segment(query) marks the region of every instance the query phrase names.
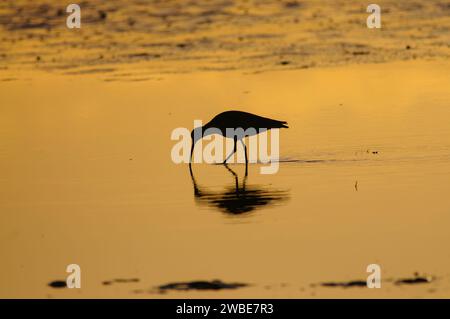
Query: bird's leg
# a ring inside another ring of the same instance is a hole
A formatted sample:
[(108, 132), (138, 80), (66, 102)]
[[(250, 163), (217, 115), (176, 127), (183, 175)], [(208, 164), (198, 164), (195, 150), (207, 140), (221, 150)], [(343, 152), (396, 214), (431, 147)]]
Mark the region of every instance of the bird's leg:
[(242, 188), (244, 192), (245, 192), (247, 177), (247, 175), (245, 175), (243, 179), (243, 184), (242, 182), (243, 187), (244, 188)]
[(238, 194), (239, 194), (239, 184), (238, 177), (236, 174), (235, 179), (235, 193)]
[(202, 195), (198, 187), (192, 170), (191, 163), (189, 163), (189, 167), (190, 173), (191, 178), (194, 189), (194, 196), (197, 197), (201, 197)]
[(245, 158), (245, 176), (249, 175), (248, 174), (248, 164), (247, 149), (245, 144), (242, 139), (240, 140), (244, 148)]
[(228, 163), (226, 163), (231, 156), (236, 152), (234, 151), (232, 151), (228, 157), (224, 160), (222, 164), (226, 165)]
[(237, 148), (237, 138), (235, 135), (234, 140), (234, 148), (232, 152), (230, 154), (224, 161), (222, 164), (226, 165), (226, 163), (231, 156), (236, 152)]
[(239, 190), (239, 185), (238, 176), (231, 168), (230, 169), (226, 163), (224, 165), (227, 170), (232, 174), (233, 174), (233, 175), (235, 179), (235, 190), (237, 194)]

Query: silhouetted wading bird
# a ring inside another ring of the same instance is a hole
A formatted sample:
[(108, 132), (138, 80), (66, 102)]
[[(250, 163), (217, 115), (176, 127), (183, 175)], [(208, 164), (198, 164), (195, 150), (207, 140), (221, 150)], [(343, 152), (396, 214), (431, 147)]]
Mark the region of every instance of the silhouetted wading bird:
[[(226, 111), (217, 115), (209, 122), (202, 127), (195, 128), (191, 133), (192, 143), (189, 166), (191, 165), (193, 152), (196, 142), (207, 135), (216, 133), (228, 138), (234, 138), (234, 150), (226, 158), (222, 164), (226, 164), (227, 160), (236, 152), (238, 139), (242, 144), (245, 151), (245, 156), (246, 170), (248, 163), (247, 149), (243, 139), (248, 136), (252, 136), (258, 134), (262, 129), (287, 128), (287, 122), (272, 119), (259, 116), (251, 113), (239, 111)], [(236, 130), (242, 129), (243, 134), (236, 134)]]

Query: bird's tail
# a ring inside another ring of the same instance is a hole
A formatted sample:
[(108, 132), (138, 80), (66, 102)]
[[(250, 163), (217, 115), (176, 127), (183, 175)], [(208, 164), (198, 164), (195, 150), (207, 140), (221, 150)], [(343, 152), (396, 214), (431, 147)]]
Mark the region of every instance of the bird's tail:
[(289, 128), (288, 123), (285, 121), (278, 121), (279, 125), (279, 128)]

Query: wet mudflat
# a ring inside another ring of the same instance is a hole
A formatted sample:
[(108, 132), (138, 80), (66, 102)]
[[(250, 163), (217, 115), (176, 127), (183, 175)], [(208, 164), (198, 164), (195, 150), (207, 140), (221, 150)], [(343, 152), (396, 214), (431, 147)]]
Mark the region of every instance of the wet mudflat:
[(21, 0), (9, 0), (0, 2), (0, 27), (2, 43), (0, 51), (0, 81), (9, 81), (30, 78), (25, 74), (16, 74), (20, 70), (43, 70), (57, 74), (76, 75), (95, 75), (104, 81), (136, 82), (152, 80), (158, 81), (166, 75), (176, 73), (237, 71), (243, 73), (251, 73), (278, 70), (304, 69), (353, 63), (373, 63), (422, 59), (448, 59), (450, 55), (449, 41), (450, 15), (450, 5), (445, 0), (410, 1), (382, 0), (377, 2), (382, 8), (383, 33), (366, 27), (366, 2), (345, 0), (325, 1), (306, 0), (298, 1), (252, 0), (246, 1), (185, 1), (167, 0), (163, 1), (117, 0), (85, 0), (80, 3), (82, 11), (82, 27), (78, 31), (66, 28), (66, 4), (48, 0), (33, 1)]

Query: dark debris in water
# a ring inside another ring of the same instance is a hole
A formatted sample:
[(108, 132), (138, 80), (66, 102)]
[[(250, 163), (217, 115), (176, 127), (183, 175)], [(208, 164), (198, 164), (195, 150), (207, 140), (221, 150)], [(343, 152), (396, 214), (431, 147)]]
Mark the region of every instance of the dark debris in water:
[[(420, 275), (419, 273), (415, 273), (413, 277), (409, 277), (397, 279), (389, 279), (385, 282), (392, 282), (396, 285), (406, 285), (425, 284), (430, 283), (434, 281), (434, 277), (430, 276)], [(325, 282), (320, 284), (320, 286), (325, 287), (350, 288), (357, 287), (367, 287), (366, 280), (352, 280), (354, 281), (340, 282)]]
[(430, 283), (433, 281), (433, 277), (421, 276), (417, 274), (414, 275), (416, 276), (409, 278), (405, 278), (396, 280), (394, 283), (397, 285), (410, 285), (421, 284)]
[(320, 285), (324, 287), (339, 287), (343, 288), (360, 287), (367, 287), (367, 282), (362, 280), (352, 280), (354, 281), (342, 282), (329, 282), (321, 283)]
[(367, 55), (371, 53), (368, 51), (353, 51), (352, 54), (356, 56), (361, 55)]
[(171, 290), (179, 291), (200, 290), (213, 290), (232, 289), (236, 289), (248, 286), (248, 284), (242, 283), (226, 283), (219, 280), (215, 280), (211, 281), (201, 281), (181, 282), (165, 284), (158, 287), (160, 294)]
[(136, 283), (140, 281), (140, 279), (138, 278), (118, 278), (116, 279), (104, 281), (101, 283), (104, 285), (111, 285), (115, 283)]
[(130, 59), (139, 59), (137, 58), (144, 59), (159, 58), (162, 56), (159, 54), (154, 54), (143, 52), (139, 53), (132, 53), (127, 55), (126, 57), (127, 57)]
[(66, 282), (62, 280), (57, 280), (50, 282), (48, 285), (49, 287), (58, 289), (59, 288), (66, 288), (67, 286)]
[(101, 20), (105, 20), (107, 17), (107, 12), (100, 10), (98, 11), (98, 15)]
[(296, 8), (300, 7), (300, 3), (297, 1), (287, 1), (289, 2), (285, 2), (284, 5), (287, 8)]

